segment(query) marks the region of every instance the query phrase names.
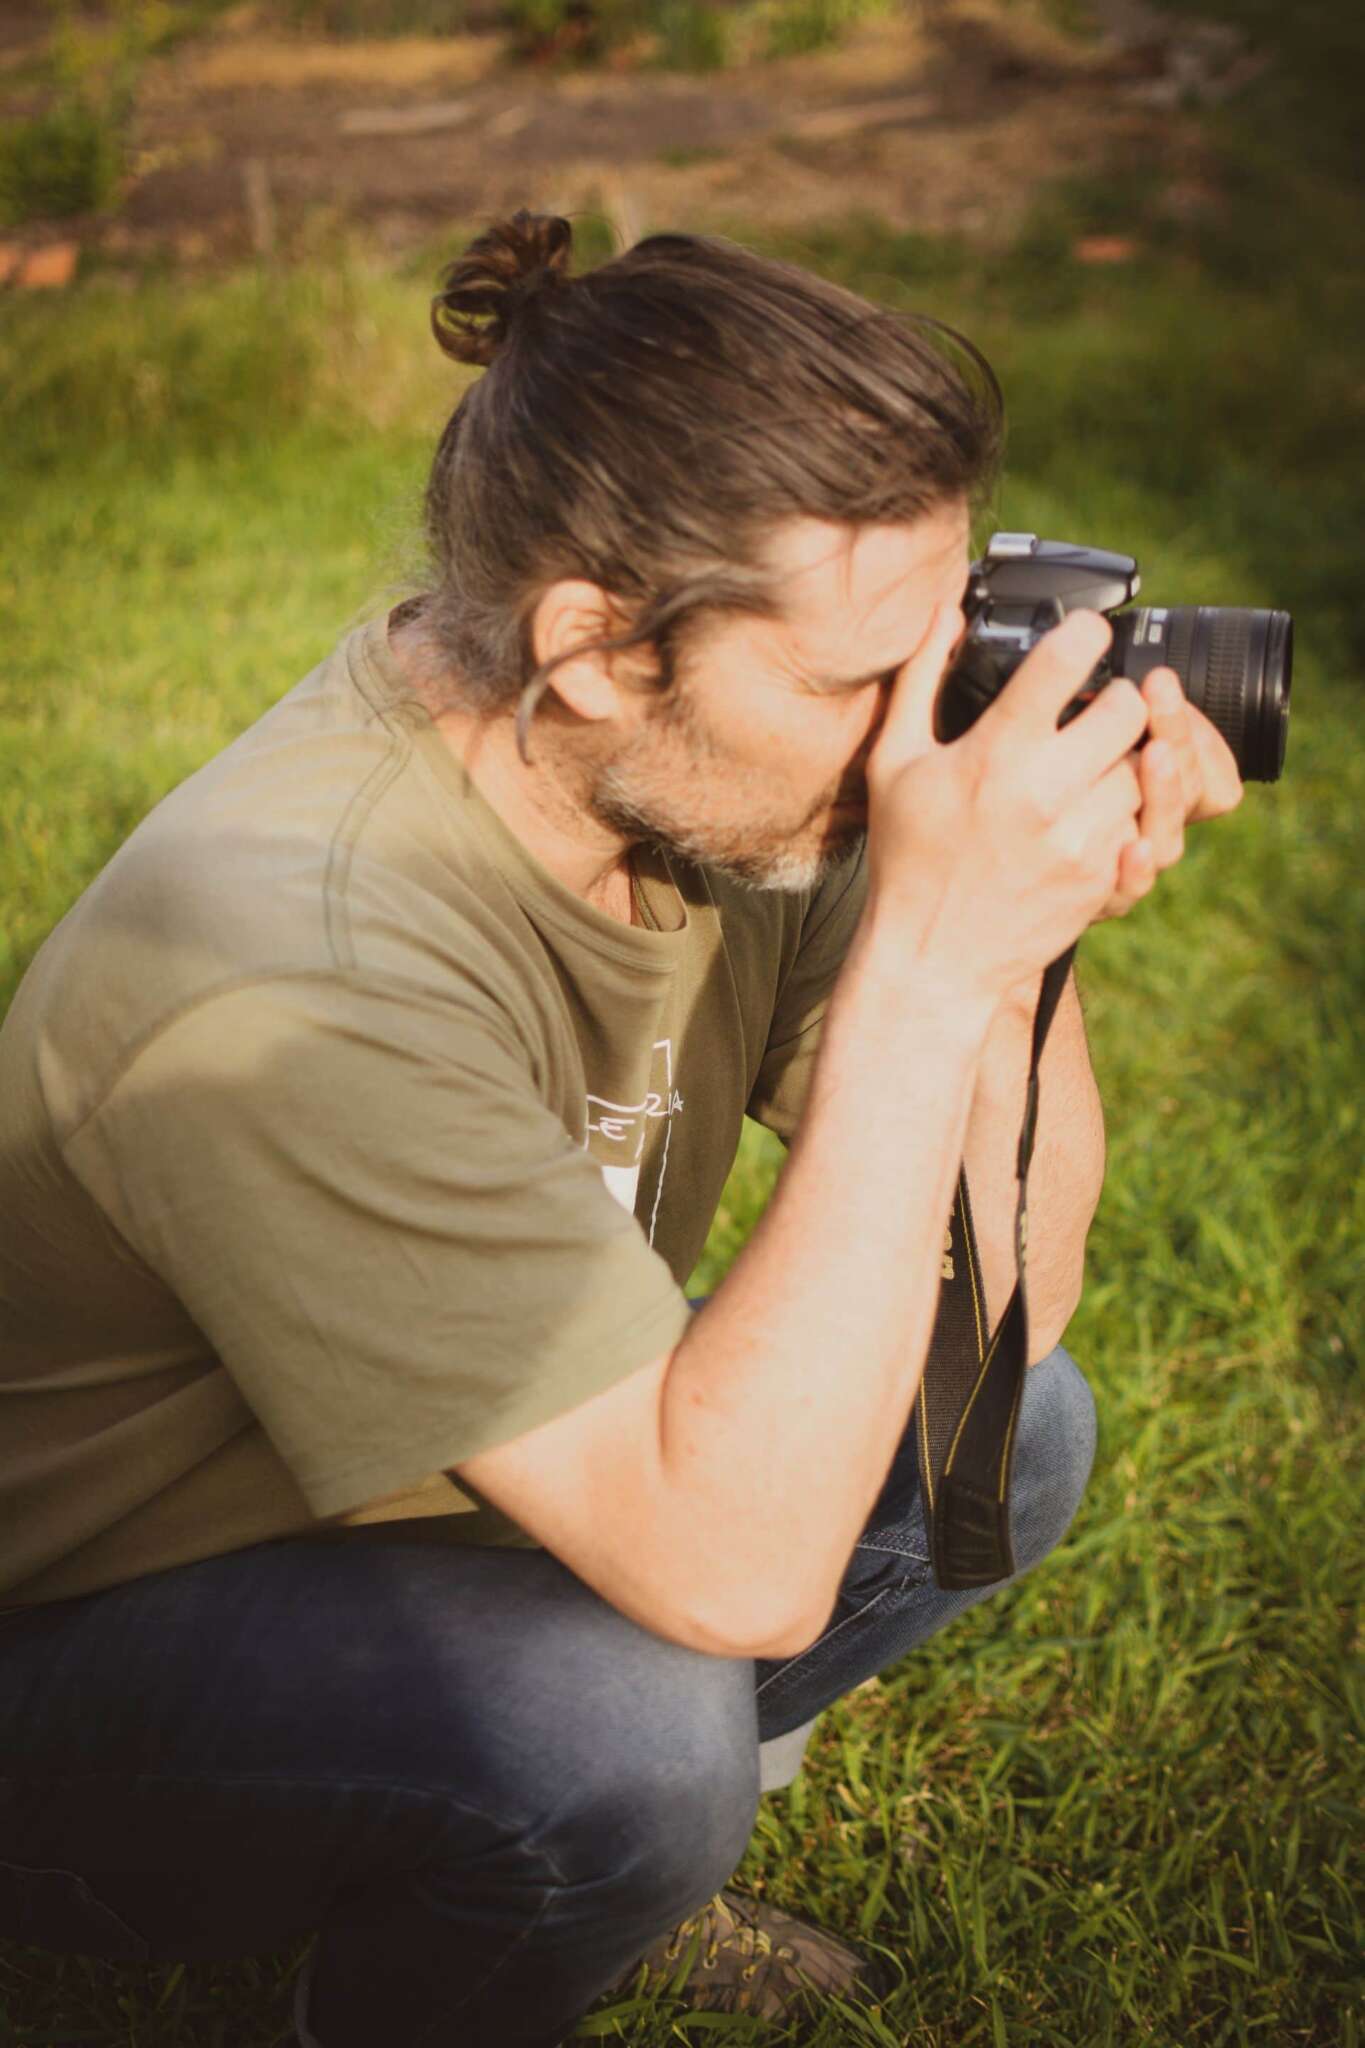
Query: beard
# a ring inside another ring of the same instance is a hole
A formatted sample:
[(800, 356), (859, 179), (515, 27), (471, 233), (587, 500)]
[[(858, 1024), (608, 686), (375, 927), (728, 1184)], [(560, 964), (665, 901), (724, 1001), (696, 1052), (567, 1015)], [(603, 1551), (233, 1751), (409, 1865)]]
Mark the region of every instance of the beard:
[(715, 870), (744, 887), (762, 891), (810, 892), (857, 850), (867, 834), (863, 821), (834, 814), (839, 803), (866, 806), (866, 786), (848, 772), (795, 817), (776, 800), (770, 779), (727, 763), (684, 693), (675, 690), (662, 700), (654, 717), (608, 762), (599, 765), (586, 792), (591, 815), (611, 829), (673, 858)]

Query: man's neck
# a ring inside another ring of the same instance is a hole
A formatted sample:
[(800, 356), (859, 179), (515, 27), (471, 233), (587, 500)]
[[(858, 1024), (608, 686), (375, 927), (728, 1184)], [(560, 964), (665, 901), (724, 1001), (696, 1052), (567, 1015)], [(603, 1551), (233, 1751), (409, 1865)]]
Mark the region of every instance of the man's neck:
[[(528, 766), (518, 751), (512, 715), (482, 716), (462, 707), (452, 706), (432, 712), (434, 727), (484, 799), (513, 834), (555, 879), (597, 910), (624, 923), (636, 922), (629, 842), (594, 819), (566, 786), (568, 778), (556, 774), (550, 745), (538, 749), (541, 758)], [(424, 699), (440, 701), (439, 687), (433, 684), (430, 655), (417, 622), (392, 628), (388, 639), (394, 661)]]

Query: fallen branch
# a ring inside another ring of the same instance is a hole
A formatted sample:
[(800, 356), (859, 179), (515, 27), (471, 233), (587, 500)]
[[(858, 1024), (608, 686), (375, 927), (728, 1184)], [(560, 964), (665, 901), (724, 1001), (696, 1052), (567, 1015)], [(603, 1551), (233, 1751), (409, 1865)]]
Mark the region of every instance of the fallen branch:
[(468, 100), (433, 102), (407, 108), (355, 109), (342, 115), (339, 125), (341, 133), (354, 136), (386, 136), (411, 135), (436, 132), (462, 124), (475, 111)]

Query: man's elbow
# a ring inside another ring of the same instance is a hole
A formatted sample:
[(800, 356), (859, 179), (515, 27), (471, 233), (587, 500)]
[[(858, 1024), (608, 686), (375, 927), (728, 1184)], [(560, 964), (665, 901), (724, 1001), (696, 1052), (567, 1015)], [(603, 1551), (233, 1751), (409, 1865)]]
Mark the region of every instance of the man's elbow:
[(1084, 1258), (1083, 1253), (1073, 1275), (1061, 1284), (1055, 1283), (1036, 1304), (1030, 1293), (1028, 1304), (1028, 1365), (1037, 1364), (1057, 1348), (1078, 1308), (1083, 1294)]
[(834, 1603), (832, 1599), (827, 1607), (806, 1610), (750, 1653), (757, 1658), (776, 1661), (786, 1660), (803, 1654), (811, 1648), (828, 1627)]
[(656, 1619), (651, 1626), (669, 1640), (709, 1655), (730, 1659), (786, 1660), (808, 1651), (827, 1626), (835, 1603), (833, 1595), (828, 1601), (786, 1607), (765, 1599), (756, 1605), (748, 1603), (709, 1604), (704, 1612), (694, 1609), (670, 1617), (665, 1627)]
[(1036, 1329), (1030, 1325), (1028, 1365), (1032, 1366), (1040, 1363), (1060, 1345), (1074, 1313), (1074, 1304), (1072, 1310), (1063, 1316), (1042, 1321)]

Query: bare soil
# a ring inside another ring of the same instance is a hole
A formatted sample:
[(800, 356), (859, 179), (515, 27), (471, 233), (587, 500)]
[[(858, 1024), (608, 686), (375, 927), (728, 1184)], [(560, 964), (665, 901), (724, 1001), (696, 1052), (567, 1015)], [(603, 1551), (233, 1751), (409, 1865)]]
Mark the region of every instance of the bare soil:
[[(515, 206), (605, 212), (627, 240), (651, 225), (720, 230), (743, 220), (797, 231), (869, 214), (898, 229), (1008, 236), (1042, 183), (1062, 173), (1097, 173), (1118, 143), (1160, 164), (1178, 204), (1200, 203), (1202, 167), (1191, 103), (1232, 91), (1256, 60), (1232, 36), (1151, 13), (1141, 0), (1096, 0), (1102, 32), (1078, 39), (1052, 28), (1035, 0), (906, 0), (829, 51), (698, 75), (658, 69), (628, 51), (614, 66), (562, 71), (514, 63), (497, 28), (445, 37), (339, 42), (284, 29), (262, 5), (241, 5), (142, 70), (137, 90), (130, 172), (119, 208), (107, 216), (30, 226), (19, 240), (71, 239), (116, 261), (169, 253), (185, 263), (217, 263), (299, 247), (321, 223), (361, 227), (393, 251)], [(34, 111), (33, 59), (52, 17), (29, 0), (0, 0), (0, 118)]]

